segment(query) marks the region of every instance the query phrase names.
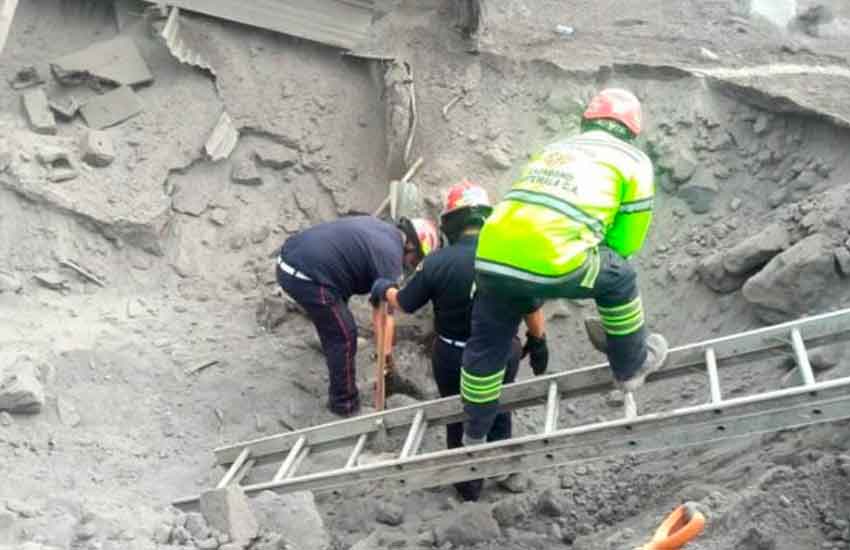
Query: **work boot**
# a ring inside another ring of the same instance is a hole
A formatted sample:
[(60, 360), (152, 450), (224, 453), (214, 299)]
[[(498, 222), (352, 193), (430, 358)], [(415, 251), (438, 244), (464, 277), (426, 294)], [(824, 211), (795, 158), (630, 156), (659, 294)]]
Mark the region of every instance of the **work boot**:
[(593, 317), (593, 318), (584, 318), (584, 326), (591, 343), (596, 350), (607, 354), (607, 335), (603, 327), (601, 319)]
[(635, 391), (643, 385), (647, 376), (652, 373), (660, 369), (664, 364), (667, 358), (668, 352), (668, 344), (665, 338), (661, 334), (653, 333), (647, 337), (646, 343), (648, 350), (647, 356), (644, 362), (641, 366), (630, 378), (617, 382), (621, 390), (626, 393)]
[(342, 418), (348, 418), (356, 416), (360, 413), (360, 406), (359, 401), (357, 402), (345, 405), (332, 404), (329, 400), (326, 405), (327, 409), (333, 414)]

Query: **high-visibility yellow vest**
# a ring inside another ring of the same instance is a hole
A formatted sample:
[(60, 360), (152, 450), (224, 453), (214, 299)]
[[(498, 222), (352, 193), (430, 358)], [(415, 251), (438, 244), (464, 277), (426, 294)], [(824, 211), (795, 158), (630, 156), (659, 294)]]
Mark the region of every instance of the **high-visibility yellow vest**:
[(501, 202), (497, 205), (481, 230), (476, 257), (476, 271), (512, 277), (539, 284), (556, 284), (584, 263), (590, 250), (603, 243), (627, 258), (641, 248), (651, 222), (654, 192), (653, 167), (648, 157), (637, 148), (602, 131), (594, 130), (550, 144), (532, 157)]

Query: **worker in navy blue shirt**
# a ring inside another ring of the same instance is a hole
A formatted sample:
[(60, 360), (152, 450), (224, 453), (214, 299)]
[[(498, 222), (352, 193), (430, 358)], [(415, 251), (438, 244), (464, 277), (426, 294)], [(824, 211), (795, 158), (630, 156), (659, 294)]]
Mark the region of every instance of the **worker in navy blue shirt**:
[(287, 239), (281, 249), (276, 268), (277, 279), (282, 289), (305, 309), (316, 328), (326, 359), (329, 372), (329, 411), (345, 417), (359, 413), (360, 403), (356, 382), (355, 359), (357, 349), (357, 326), (348, 305), (351, 295), (369, 294), (377, 280), (398, 281), (404, 268), (414, 269), (430, 250), (439, 246), (439, 235), (435, 225), (427, 220), (402, 218), (397, 225), (369, 216), (354, 216), (316, 225)]
[[(432, 371), (441, 397), (460, 394), (462, 356), (466, 341), (470, 334), (470, 322), (474, 290), (474, 262), (479, 230), (492, 209), (486, 192), (481, 186), (465, 180), (449, 189), (440, 227), (451, 245), (429, 256), (419, 265), (415, 274), (400, 291), (391, 280), (379, 280), (375, 285), (378, 296), (372, 296), (373, 303), (381, 299), (387, 300), (391, 307), (410, 314), (432, 301), (434, 312), (435, 337), (432, 353)], [(488, 441), (496, 441), (510, 438), (512, 434), (511, 412), (503, 412), (497, 417), (488, 435)], [(503, 382), (509, 383), (515, 380), (521, 355), (520, 340), (515, 338), (507, 361)], [(478, 500), (484, 480), (473, 480), (454, 484), (463, 500)], [(446, 425), (447, 448), (462, 447), (463, 425), (459, 422)], [(534, 312), (529, 322), (536, 322), (543, 312)]]

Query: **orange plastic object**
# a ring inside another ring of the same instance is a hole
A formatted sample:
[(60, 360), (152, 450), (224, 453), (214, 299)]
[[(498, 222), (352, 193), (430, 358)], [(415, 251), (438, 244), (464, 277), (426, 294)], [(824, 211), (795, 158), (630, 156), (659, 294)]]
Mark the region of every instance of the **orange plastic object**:
[(696, 509), (694, 505), (687, 503), (676, 508), (661, 524), (656, 531), (652, 539), (648, 544), (644, 545), (642, 550), (678, 550), (702, 533), (705, 523), (705, 516)]

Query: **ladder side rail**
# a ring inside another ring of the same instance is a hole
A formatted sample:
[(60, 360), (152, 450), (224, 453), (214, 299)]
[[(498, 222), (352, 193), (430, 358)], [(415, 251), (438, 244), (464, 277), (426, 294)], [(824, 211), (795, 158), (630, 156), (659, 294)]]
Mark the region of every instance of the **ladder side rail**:
[[(304, 476), (281, 483), (260, 483), (242, 488), (249, 494), (270, 490), (283, 493), (304, 490), (322, 491), (367, 483), (389, 483), (394, 490), (401, 488), (408, 490), (444, 485), (459, 481), (551, 467), (573, 462), (590, 460), (614, 455), (674, 449), (850, 418), (850, 397), (845, 395), (829, 400), (819, 400), (806, 393), (803, 398), (809, 402), (790, 406), (781, 405), (754, 413), (717, 418), (696, 423), (692, 422), (695, 411), (676, 417), (677, 423), (660, 428), (653, 418), (637, 431), (626, 433), (618, 432), (621, 426), (611, 425), (576, 435), (557, 433), (548, 437), (538, 434), (496, 449), (455, 450), (439, 452), (402, 461), (394, 460), (359, 468), (350, 472), (336, 471)], [(566, 439), (572, 439), (569, 444), (557, 445)], [(418, 464), (409, 463), (417, 458), (422, 461)], [(811, 414), (817, 408), (818, 414)]]
[[(425, 454), (404, 461), (394, 460), (344, 471), (340, 470), (309, 475), (280, 484), (263, 483), (245, 487), (248, 492), (269, 489), (284, 492), (306, 489), (317, 490), (416, 474), (421, 470), (444, 470), (459, 464), (470, 464), (466, 480), (484, 475), (476, 464), (490, 460), (499, 460), (516, 465), (516, 455), (535, 454), (552, 455), (554, 450), (572, 448), (574, 455), (570, 460), (597, 458), (609, 453), (598, 448), (615, 440), (628, 446), (627, 452), (647, 449), (638, 440), (654, 433), (679, 431), (686, 435), (667, 443), (668, 448), (684, 438), (690, 444), (698, 444), (729, 437), (732, 432), (724, 427), (732, 420), (755, 415), (762, 419), (759, 430), (772, 418), (784, 419), (773, 423), (768, 431), (850, 417), (850, 376), (840, 379), (819, 383), (812, 387), (796, 387), (727, 400), (720, 404), (703, 404), (668, 412), (645, 415), (632, 421), (621, 419), (595, 424), (564, 429), (549, 435), (534, 435), (493, 443), (470, 449), (454, 449)], [(714, 438), (695, 439), (687, 434), (697, 434), (693, 426), (708, 425)], [(190, 498), (174, 502), (179, 506), (190, 506), (194, 500)], [(527, 470), (527, 465), (512, 471)], [(439, 484), (450, 483), (444, 478)]]
[[(389, 437), (402, 435), (408, 428), (419, 409), (426, 408), (431, 427), (464, 420), (463, 403), (458, 395), (428, 402), (416, 404), (297, 431), (273, 435), (215, 449), (217, 464), (224, 465), (231, 463), (245, 446), (250, 446), (259, 464), (279, 460), (301, 435), (307, 435), (315, 452), (348, 445), (353, 437), (374, 432), (376, 418), (383, 418)], [(718, 367), (726, 367), (787, 353), (788, 324), (784, 324), (672, 349), (667, 366), (652, 375), (652, 380), (664, 380), (694, 373), (705, 368), (705, 347), (714, 347)], [(508, 411), (540, 404), (547, 394), (549, 381), (557, 380), (561, 398), (573, 398), (609, 390), (612, 386), (612, 378), (606, 362), (596, 365), (535, 378), (505, 385), (500, 402), (503, 410)], [(806, 327), (808, 349), (850, 339), (850, 311), (844, 311), (842, 317), (834, 314), (799, 320), (791, 323)]]

